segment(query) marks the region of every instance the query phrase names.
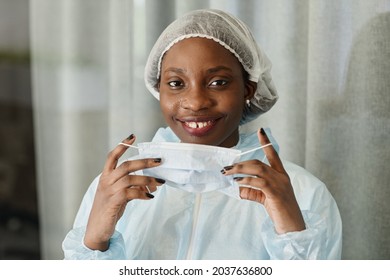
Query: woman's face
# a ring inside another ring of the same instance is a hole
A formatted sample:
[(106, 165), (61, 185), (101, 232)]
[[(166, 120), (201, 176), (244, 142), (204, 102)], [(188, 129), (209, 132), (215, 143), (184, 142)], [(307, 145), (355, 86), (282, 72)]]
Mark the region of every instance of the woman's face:
[(212, 145), (224, 147), (231, 147), (237, 144), (239, 138), (238, 129), (246, 99), (250, 99), (253, 95), (256, 88), (254, 83), (245, 81), (243, 69), (237, 58), (229, 51), (218, 43), (210, 39), (200, 38), (189, 38), (176, 43), (164, 56), (161, 67), (161, 76), (159, 85), (160, 99), (160, 105), (166, 122), (182, 142)]

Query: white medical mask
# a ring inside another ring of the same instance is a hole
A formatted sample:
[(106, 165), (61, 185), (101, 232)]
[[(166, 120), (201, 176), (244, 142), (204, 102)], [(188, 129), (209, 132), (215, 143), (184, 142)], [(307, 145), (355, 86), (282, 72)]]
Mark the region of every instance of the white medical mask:
[(272, 145), (271, 143), (263, 146), (254, 148), (244, 152), (236, 149), (197, 144), (165, 142), (145, 142), (140, 143), (136, 146), (120, 143), (120, 144), (138, 149), (139, 153), (139, 158), (162, 158), (162, 163), (160, 166), (143, 170), (144, 175), (166, 180), (167, 185), (190, 192), (196, 193), (200, 193), (218, 190), (230, 196), (240, 199), (239, 190), (239, 186), (232, 176), (222, 175), (221, 170), (225, 167), (240, 161), (241, 157), (246, 154), (252, 153), (267, 146)]

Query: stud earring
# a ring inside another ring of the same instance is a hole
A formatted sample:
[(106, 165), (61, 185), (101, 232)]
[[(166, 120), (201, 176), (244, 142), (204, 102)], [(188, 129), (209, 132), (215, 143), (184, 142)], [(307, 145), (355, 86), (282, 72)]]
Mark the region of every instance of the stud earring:
[(250, 101), (248, 98), (246, 101), (246, 104), (249, 108), (251, 106)]

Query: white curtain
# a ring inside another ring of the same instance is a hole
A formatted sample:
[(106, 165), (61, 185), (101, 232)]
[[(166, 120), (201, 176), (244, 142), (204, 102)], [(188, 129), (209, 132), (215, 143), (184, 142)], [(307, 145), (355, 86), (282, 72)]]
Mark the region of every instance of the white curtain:
[(83, 195), (92, 179), (101, 171), (107, 152), (131, 133), (135, 133), (140, 141), (149, 141), (157, 128), (163, 125), (157, 101), (147, 92), (143, 83), (143, 67), (149, 50), (159, 34), (173, 19), (189, 10), (208, 7), (222, 9), (238, 16), (251, 27), (258, 41), (273, 62), (273, 76), (280, 95), (279, 101), (271, 111), (241, 129), (252, 130), (262, 126), (271, 128), (281, 147), (281, 156), (303, 166), (326, 183), (338, 203), (343, 221), (343, 259), (390, 259), (390, 175), (389, 170), (390, 150), (387, 146), (390, 142), (390, 0), (329, 0), (325, 1), (283, 0), (266, 1), (246, 0), (145, 0), (30, 0), (33, 75), (34, 116), (37, 158), (42, 251), (44, 259), (62, 259), (61, 242), (71, 226)]

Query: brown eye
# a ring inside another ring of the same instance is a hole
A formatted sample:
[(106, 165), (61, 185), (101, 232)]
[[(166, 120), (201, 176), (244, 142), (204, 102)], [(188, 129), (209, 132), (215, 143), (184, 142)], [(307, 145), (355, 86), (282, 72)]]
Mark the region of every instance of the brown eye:
[(211, 86), (216, 87), (223, 86), (227, 85), (228, 82), (225, 80), (215, 80), (211, 82), (210, 85)]
[(176, 89), (174, 88), (179, 88), (183, 86), (183, 83), (180, 81), (171, 81), (167, 83), (169, 87), (173, 88)]

